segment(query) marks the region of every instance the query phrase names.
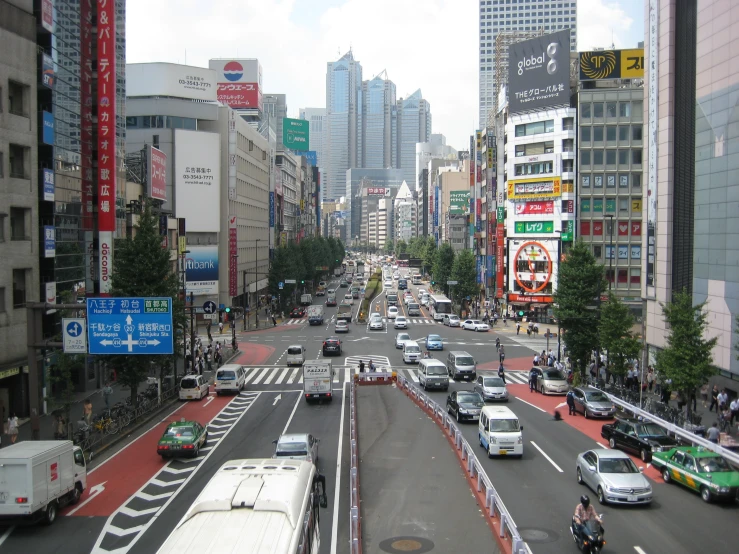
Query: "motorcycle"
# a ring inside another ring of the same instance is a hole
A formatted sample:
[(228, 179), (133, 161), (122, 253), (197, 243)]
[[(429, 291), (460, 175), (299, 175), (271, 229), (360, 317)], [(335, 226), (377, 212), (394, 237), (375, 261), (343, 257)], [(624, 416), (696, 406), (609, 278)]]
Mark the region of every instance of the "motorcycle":
[[(604, 528), (596, 521), (590, 520), (582, 526), (582, 530), (579, 537), (576, 531), (576, 525), (574, 517), (573, 517), (570, 529), (573, 539), (580, 550), (586, 554), (597, 554), (601, 552), (606, 542), (604, 539)], [(603, 520), (603, 515), (601, 514), (598, 516)]]

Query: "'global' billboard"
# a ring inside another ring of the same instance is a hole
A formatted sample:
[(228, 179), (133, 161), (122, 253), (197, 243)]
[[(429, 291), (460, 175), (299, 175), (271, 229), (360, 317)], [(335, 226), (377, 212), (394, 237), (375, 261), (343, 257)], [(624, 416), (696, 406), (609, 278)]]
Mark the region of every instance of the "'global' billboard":
[(262, 110), (263, 106), (262, 95), (262, 68), (257, 59), (210, 59), (209, 68), (216, 71), (217, 87), (217, 97), (218, 101), (233, 108), (253, 108)]
[(198, 246), (194, 246), (190, 245), (187, 250), (191, 251), (187, 255), (185, 266), (186, 276), (186, 291), (189, 296), (190, 292), (196, 296), (203, 295), (213, 295), (218, 294), (219, 268), (218, 255), (218, 245)]
[(509, 48), (509, 112), (514, 113), (568, 103), (570, 94), (569, 83), (570, 69), (570, 43), (571, 31), (567, 29), (555, 33), (512, 44)]

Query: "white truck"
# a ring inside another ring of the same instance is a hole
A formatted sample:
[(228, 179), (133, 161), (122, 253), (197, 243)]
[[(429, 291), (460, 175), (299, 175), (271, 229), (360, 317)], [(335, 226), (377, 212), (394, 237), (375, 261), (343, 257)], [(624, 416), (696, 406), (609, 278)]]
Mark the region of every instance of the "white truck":
[(333, 396), (332, 393), (332, 382), (334, 374), (331, 361), (323, 360), (306, 360), (303, 365), (304, 394), (307, 402), (326, 400), (331, 401)]
[(61, 507), (79, 502), (80, 497), (86, 486), (87, 471), (83, 451), (70, 441), (28, 441), (15, 444), (0, 450), (0, 521), (27, 520), (35, 521), (40, 520), (49, 525), (54, 522)]
[(319, 325), (323, 324), (324, 320), (324, 305), (312, 305), (307, 307), (307, 312), (309, 325)]
[(303, 306), (308, 306), (312, 304), (312, 295), (310, 294), (302, 294), (300, 298), (300, 304)]

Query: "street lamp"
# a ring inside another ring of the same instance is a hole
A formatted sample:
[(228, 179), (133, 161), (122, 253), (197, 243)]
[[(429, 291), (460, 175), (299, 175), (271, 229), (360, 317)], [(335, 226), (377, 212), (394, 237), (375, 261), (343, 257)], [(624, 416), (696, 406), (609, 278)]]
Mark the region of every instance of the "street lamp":
[(606, 214), (605, 217), (609, 219), (610, 228), (609, 233), (609, 247), (610, 251), (609, 256), (609, 284), (608, 286), (610, 292), (614, 278), (613, 271), (613, 259), (615, 255), (615, 251), (613, 243), (613, 224), (614, 214)]

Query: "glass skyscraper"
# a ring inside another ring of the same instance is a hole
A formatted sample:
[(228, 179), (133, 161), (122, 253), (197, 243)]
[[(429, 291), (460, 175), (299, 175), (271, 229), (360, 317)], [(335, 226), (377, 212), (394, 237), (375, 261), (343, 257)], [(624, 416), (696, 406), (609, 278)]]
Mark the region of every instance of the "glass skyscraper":
[(397, 167), (397, 123), (396, 86), (392, 81), (379, 75), (362, 83), (363, 98), (362, 115), (362, 152), (361, 167), (370, 168), (382, 168)]
[(398, 114), (397, 149), (398, 166), (402, 171), (404, 180), (411, 185), (415, 185), (416, 179), (416, 144), (429, 142), (431, 135), (432, 121), (429, 103), (422, 98), (421, 90), (419, 89), (406, 98), (398, 100), (397, 109)]

